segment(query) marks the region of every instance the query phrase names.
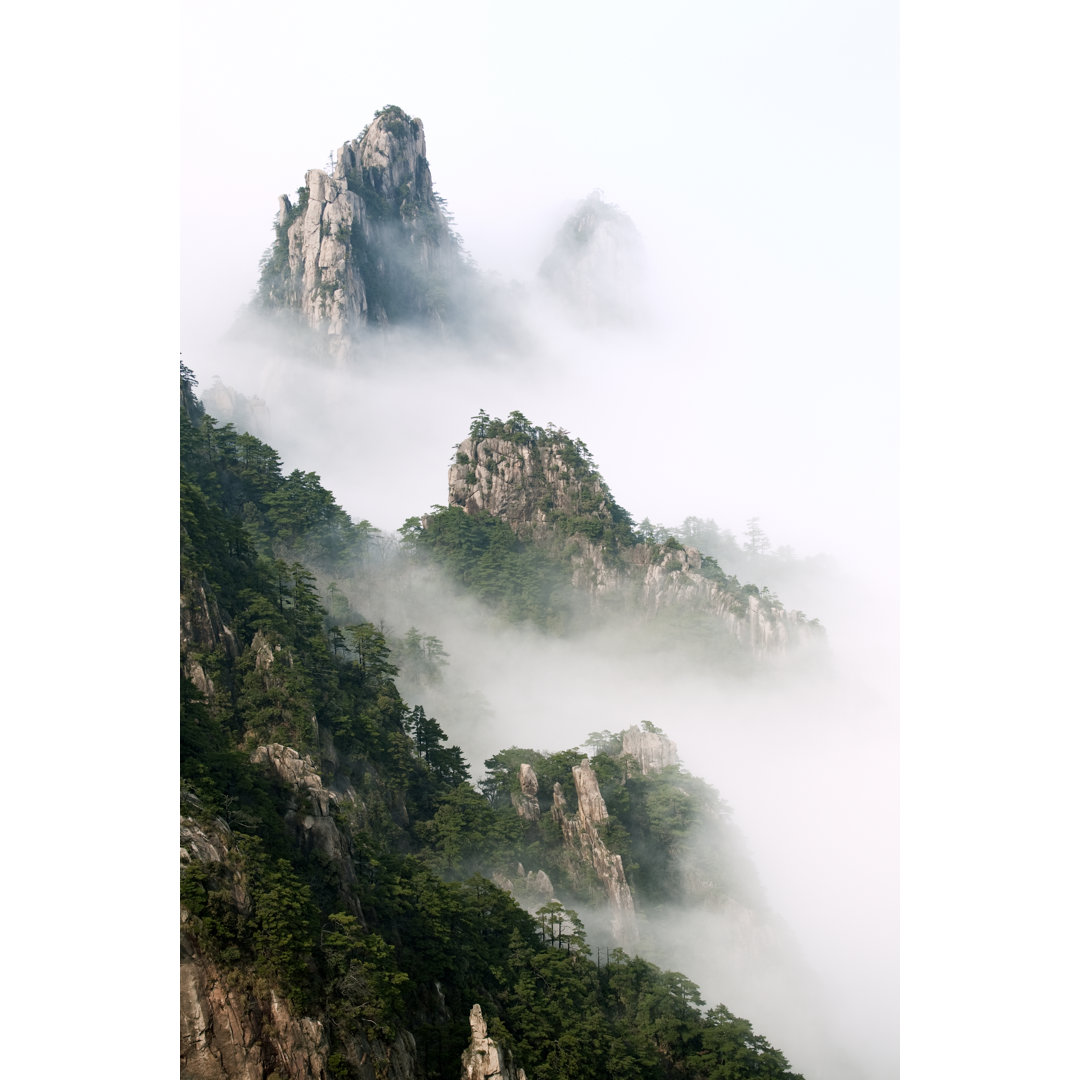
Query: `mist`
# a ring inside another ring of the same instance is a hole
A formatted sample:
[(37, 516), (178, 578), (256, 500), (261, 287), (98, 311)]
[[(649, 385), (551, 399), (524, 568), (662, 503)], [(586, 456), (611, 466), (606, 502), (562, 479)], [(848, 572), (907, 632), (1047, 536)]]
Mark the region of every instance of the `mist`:
[[(791, 933), (757, 969), (731, 949), (731, 927), (721, 913), (693, 910), (651, 912), (643, 933), (642, 954), (663, 967), (682, 971), (700, 985), (707, 1001), (725, 1003), (788, 1054), (794, 1068), (808, 1076), (897, 1076), (898, 786), (895, 688), (888, 673), (868, 666), (871, 649), (847, 650), (844, 634), (825, 662), (736, 675), (687, 654), (655, 652), (632, 628), (554, 639), (523, 627), (509, 628), (432, 574), (413, 572), (403, 578), (380, 574), (357, 599), (363, 611), (384, 617), (398, 634), (412, 624), (440, 638), (450, 657), (443, 685), (402, 687), (408, 699), (421, 701), (462, 748), (479, 780), (484, 759), (510, 744), (551, 752), (578, 746), (586, 756), (589, 732), (653, 723), (675, 741), (686, 769), (708, 781), (730, 805), (771, 909)], [(850, 620), (861, 614), (863, 634), (878, 635), (879, 657), (887, 652), (885, 612), (863, 608), (850, 593), (840, 597)], [(608, 921), (581, 911), (593, 940)]]
[[(764, 887), (767, 903), (790, 933), (764, 971), (731, 962), (729, 929), (721, 914), (686, 910), (650, 916), (646, 957), (692, 977), (707, 998), (746, 1016), (807, 1076), (888, 1078), (897, 1075), (898, 811), (895, 608), (889, 576), (866, 571), (883, 553), (850, 563), (841, 556), (794, 571), (778, 594), (786, 605), (823, 620), (829, 639), (827, 656), (735, 676), (678, 650), (657, 653), (630, 627), (609, 626), (562, 640), (504, 624), (431, 571), (401, 570), (392, 557), (342, 583), (353, 607), (397, 636), (413, 626), (440, 639), (450, 659), (441, 685), (401, 684), (404, 697), (437, 718), (481, 779), (484, 759), (513, 744), (549, 753), (585, 744), (589, 732), (653, 722), (674, 740), (689, 771), (707, 780), (730, 805)], [(683, 418), (659, 414), (648, 399), (647, 380), (668, 343), (660, 329), (632, 337), (615, 327), (589, 334), (553, 321), (548, 338), (516, 358), (473, 354), (461, 346), (390, 344), (379, 370), (316, 367), (254, 347), (221, 345), (215, 354), (222, 380), (266, 401), (264, 438), (282, 454), (286, 468), (314, 469), (354, 518), (367, 517), (389, 536), (407, 518), (447, 501), (447, 466), (479, 407), (500, 416), (517, 407), (538, 423), (550, 419), (586, 439), (615, 495), (636, 517), (661, 518), (648, 499), (655, 486), (657, 503), (718, 517), (720, 525), (740, 530), (734, 512), (724, 515), (726, 475), (708, 433), (680, 434)], [(624, 464), (640, 444), (664, 459), (643, 477)], [(582, 913), (592, 938), (602, 933), (606, 918)], [(617, 474), (633, 482), (633, 503), (618, 485)], [(856, 528), (835, 544), (844, 552)]]
[[(609, 5), (548, 7), (542, 23), (473, 2), (452, 13), (423, 2), (406, 13), (340, 13), (341, 39), (402, 43), (365, 51), (361, 67), (296, 54), (272, 4), (221, 12), (199, 2), (186, 6), (182, 351), (212, 414), (214, 381), (264, 403), (255, 434), (279, 451), (286, 470), (316, 471), (347, 512), (392, 536), (405, 519), (447, 502), (446, 468), (477, 410), (561, 426), (587, 443), (616, 500), (635, 517), (674, 526), (694, 514), (738, 534), (756, 516), (774, 544), (831, 559), (829, 575), (809, 569), (775, 590), (784, 603), (824, 622), (830, 648), (823, 664), (731, 677), (674, 654), (643, 664), (632, 643), (615, 637), (561, 640), (495, 625), (485, 612), (428, 577), (356, 574), (348, 586), (354, 607), (400, 634), (411, 625), (440, 638), (450, 658), (443, 686), (402, 688), (441, 723), (480, 777), (485, 757), (514, 744), (548, 752), (582, 745), (590, 731), (652, 721), (677, 743), (683, 763), (729, 802), (772, 909), (786, 926), (834, 1027), (824, 1049), (773, 983), (735, 999), (700, 912), (649, 927), (665, 954), (649, 958), (692, 977), (711, 1004), (721, 1000), (782, 1049), (809, 1080), (833, 1074), (892, 1080), (897, 1067), (896, 315), (894, 14), (840, 1), (812, 7), (792, 2), (750, 12), (676, 5), (662, 16)], [(284, 340), (245, 338), (232, 332), (253, 291), (277, 202), (389, 101), (424, 120), (432, 175), (493, 294), (505, 298), (519, 331), (513, 343), (388, 335), (360, 362), (344, 367), (306, 364)], [(537, 272), (567, 214), (596, 187), (635, 223), (646, 263), (632, 319), (582, 325), (539, 285)], [(268, 98), (279, 71), (320, 90)]]

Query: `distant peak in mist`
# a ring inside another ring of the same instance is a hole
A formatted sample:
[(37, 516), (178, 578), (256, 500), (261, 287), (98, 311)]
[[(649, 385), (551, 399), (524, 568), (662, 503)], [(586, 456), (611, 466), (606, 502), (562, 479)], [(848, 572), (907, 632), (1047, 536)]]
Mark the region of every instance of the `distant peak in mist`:
[(634, 321), (642, 315), (646, 301), (644, 286), (644, 250), (640, 236), (631, 218), (612, 203), (607, 202), (599, 190), (594, 190), (576, 207), (556, 236), (553, 249), (540, 267), (540, 278), (572, 313), (578, 322), (593, 324)]
[(582, 325), (636, 322), (645, 308), (642, 244), (631, 219), (595, 190), (583, 200), (557, 234), (535, 282), (511, 289), (484, 278), (469, 256), (444, 199), (434, 187), (422, 122), (394, 104), (378, 110), (359, 136), (340, 145), (325, 168), (309, 168), (296, 192), (279, 196), (273, 241), (261, 260), (253, 309), (242, 321), (241, 332), (259, 335), (268, 316), (275, 336), (290, 327), (304, 350), (343, 361), (370, 352), (371, 333), (409, 329), (433, 338), (512, 345), (527, 337), (528, 307), (536, 298), (558, 318)]

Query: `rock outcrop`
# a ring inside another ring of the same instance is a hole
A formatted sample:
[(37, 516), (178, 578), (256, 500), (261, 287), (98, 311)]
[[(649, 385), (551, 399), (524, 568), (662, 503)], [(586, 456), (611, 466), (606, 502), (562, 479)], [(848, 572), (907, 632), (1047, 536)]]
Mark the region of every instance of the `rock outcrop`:
[(206, 590), (205, 583), (188, 574), (182, 582), (180, 601), (180, 626), (181, 670), (207, 699), (214, 695), (214, 683), (195, 654), (201, 652), (210, 652), (216, 647), (222, 647), (229, 656), (236, 657), (239, 652), (233, 633), (223, 620), (216, 601)]
[(309, 169), (295, 201), (282, 194), (279, 200), (276, 241), (266, 256), (261, 275), (258, 301), (265, 309), (290, 311), (321, 340), (336, 358), (348, 355), (364, 327), (396, 324), (441, 325), (449, 315), (466, 269), (461, 247), (433, 189), (422, 122), (392, 105), (379, 113), (359, 138), (344, 143), (335, 154), (332, 171)]
[(272, 990), (264, 1003), (230, 987), (215, 963), (199, 953), (187, 938), (182, 935), (180, 975), (181, 1018), (180, 1080), (261, 1080), (272, 1072), (298, 1080), (323, 1080), (329, 1049), (322, 1023), (309, 1017), (298, 1017)]
[(219, 376), (215, 376), (214, 382), (202, 395), (202, 401), (207, 411), (215, 418), (223, 423), (231, 423), (240, 431), (244, 431), (263, 439), (268, 439), (270, 432), (270, 413), (265, 401), (256, 395), (249, 397), (224, 384)]
[[(356, 889), (357, 879), (349, 841), (336, 822), (332, 812), (343, 796), (326, 787), (310, 756), (301, 756), (295, 749), (276, 743), (258, 746), (251, 755), (251, 762), (269, 767), (293, 795), (284, 814), (284, 821), (293, 831), (302, 852), (316, 854), (323, 863), (335, 871), (342, 901), (355, 916), (362, 917)], [(355, 803), (356, 793), (348, 789), (343, 798)]]
[[(302, 1080), (319, 1080), (325, 1073), (328, 1046), (321, 1022), (298, 1016), (271, 990), (264, 997), (254, 996), (224, 978), (217, 964), (200, 949), (191, 927), (191, 914), (182, 903), (180, 953), (180, 1073), (182, 1080), (261, 1080), (272, 1071)], [(251, 900), (242, 874), (232, 865), (230, 829), (221, 819), (209, 826), (189, 817), (181, 817), (180, 866), (196, 863), (213, 864), (218, 887), (223, 886), (237, 912), (248, 914), (251, 910)]]
[[(193, 915), (182, 902), (180, 916), (180, 1080), (260, 1080), (274, 1074), (294, 1080), (327, 1080), (330, 1045), (322, 1019), (301, 1015), (277, 993), (231, 967), (228, 979), (219, 964), (200, 945)], [(181, 818), (180, 867), (199, 863), (213, 867), (214, 884), (241, 916), (252, 914), (252, 902), (243, 873), (237, 867), (230, 827), (220, 819), (208, 824), (187, 816)], [(338, 1050), (362, 1079), (414, 1080), (418, 1073), (415, 1039), (409, 1032), (401, 1032), (391, 1045), (369, 1039), (359, 1030), (342, 1042)], [(321, 797), (306, 765), (285, 748), (263, 747), (265, 761), (279, 764), (284, 775), (307, 787), (315, 801), (328, 808), (329, 800)], [(189, 795), (188, 800), (196, 810), (200, 801)]]
[(582, 442), (555, 428), (537, 429), (517, 413), (505, 422), (478, 417), (468, 438), (461, 442), (449, 471), (449, 504), (471, 514), (487, 512), (507, 522), (519, 539), (538, 544), (568, 565), (573, 586), (587, 596), (596, 611), (620, 617), (655, 617), (681, 611), (715, 620), (715, 628), (733, 639), (737, 646), (757, 657), (782, 656), (794, 647), (823, 641), (823, 631), (800, 612), (789, 612), (766, 590), (740, 584), (700, 552), (671, 541), (662, 545), (645, 541), (635, 535), (629, 515), (615, 501)]
[(677, 766), (679, 762), (676, 744), (661, 732), (643, 730), (636, 725), (632, 726), (622, 733), (622, 755), (632, 757), (639, 765), (643, 775), (657, 773), (670, 766)]
[(470, 1012), (470, 1043), (462, 1055), (461, 1080), (527, 1080), (524, 1070), (515, 1068), (511, 1053), (489, 1037), (486, 1023), (479, 1004), (474, 1004)]
[(524, 762), (519, 767), (519, 783), (520, 791), (512, 794), (512, 802), (519, 815), (528, 821), (534, 822), (540, 820), (540, 808), (538, 798), (539, 782), (531, 765)]
[(611, 914), (613, 936), (621, 947), (632, 947), (638, 936), (633, 898), (625, 876), (621, 855), (610, 852), (599, 832), (609, 816), (600, 790), (596, 775), (587, 758), (583, 758), (581, 764), (572, 768), (578, 805), (576, 814), (568, 813), (568, 805), (560, 783), (554, 784), (552, 816), (561, 829), (566, 847), (576, 865), (591, 870), (606, 896)]

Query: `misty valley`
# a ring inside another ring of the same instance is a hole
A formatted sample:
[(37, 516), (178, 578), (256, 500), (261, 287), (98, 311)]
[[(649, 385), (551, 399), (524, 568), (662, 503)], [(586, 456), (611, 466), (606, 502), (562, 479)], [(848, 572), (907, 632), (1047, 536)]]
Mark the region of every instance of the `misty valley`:
[[(591, 192), (556, 234), (533, 283), (505, 285), (475, 266), (433, 181), (422, 122), (389, 105), (280, 204), (250, 302), (213, 358), (182, 357), (180, 388), (180, 721), (181, 1077), (319, 1080), (739, 1080), (743, 1077), (842, 1080), (883, 1076), (847, 1000), (889, 994), (855, 962), (834, 972), (803, 930), (858, 879), (855, 854), (828, 855), (828, 825), (883, 774), (875, 688), (833, 642), (831, 616), (852, 587), (834, 560), (773, 546), (757, 517), (736, 532), (703, 516), (665, 527), (622, 507), (581, 431), (534, 411), (580, 393), (590, 361), (651, 338), (648, 252), (629, 215)], [(652, 417), (619, 404), (621, 423), (649, 432)]]

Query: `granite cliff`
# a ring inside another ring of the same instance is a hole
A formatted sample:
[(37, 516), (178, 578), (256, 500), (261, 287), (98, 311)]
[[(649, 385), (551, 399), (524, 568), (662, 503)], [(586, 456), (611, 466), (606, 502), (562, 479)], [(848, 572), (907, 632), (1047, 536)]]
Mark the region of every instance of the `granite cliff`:
[(257, 303), (265, 310), (291, 313), (334, 357), (344, 357), (353, 350), (363, 329), (394, 324), (439, 328), (452, 319), (467, 272), (462, 249), (432, 183), (422, 122), (392, 105), (378, 112), (359, 138), (345, 142), (335, 153), (332, 170), (310, 169), (295, 197), (280, 196), (274, 243), (263, 259)]
[(713, 559), (672, 539), (660, 545), (637, 534), (629, 514), (615, 501), (584, 443), (562, 429), (534, 427), (521, 413), (511, 413), (506, 422), (481, 412), (474, 420), (468, 437), (459, 444), (449, 471), (448, 505), (471, 515), (490, 515), (507, 523), (519, 540), (537, 546), (567, 568), (573, 587), (590, 602), (594, 612), (632, 619), (672, 613), (692, 613), (710, 620), (714, 632), (725, 636), (756, 658), (782, 656), (798, 646), (822, 642), (823, 630), (800, 611), (789, 612), (768, 589), (742, 583), (722, 570)]

